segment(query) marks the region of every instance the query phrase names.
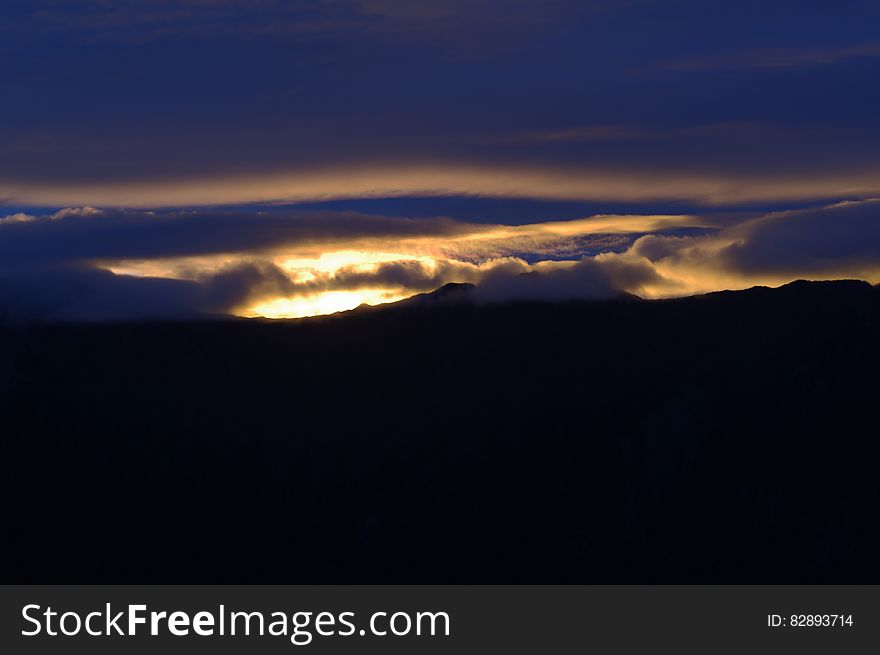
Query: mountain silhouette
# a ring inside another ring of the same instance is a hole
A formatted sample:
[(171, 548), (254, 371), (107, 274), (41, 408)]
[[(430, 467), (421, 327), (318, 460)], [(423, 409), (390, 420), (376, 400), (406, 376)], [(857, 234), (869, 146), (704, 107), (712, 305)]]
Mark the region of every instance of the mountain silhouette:
[(659, 301), (479, 303), (469, 285), (454, 285), (396, 304), (300, 321), (250, 320), (0, 326), (0, 437), (5, 545), (4, 574), (7, 582), (524, 583), (880, 583), (877, 400), (880, 395), (880, 289), (859, 281), (809, 282)]

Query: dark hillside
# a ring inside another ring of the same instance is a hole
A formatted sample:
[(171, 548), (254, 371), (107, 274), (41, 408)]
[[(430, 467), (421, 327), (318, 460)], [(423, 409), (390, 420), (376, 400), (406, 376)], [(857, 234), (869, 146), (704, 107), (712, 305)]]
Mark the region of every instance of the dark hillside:
[(446, 302), (420, 301), (312, 320), (21, 326), (0, 327), (0, 475), (3, 484), (4, 582), (615, 582), (880, 582), (880, 441), (880, 291), (864, 283), (843, 281), (719, 293), (674, 301), (485, 305), (469, 303), (467, 289), (445, 290)]

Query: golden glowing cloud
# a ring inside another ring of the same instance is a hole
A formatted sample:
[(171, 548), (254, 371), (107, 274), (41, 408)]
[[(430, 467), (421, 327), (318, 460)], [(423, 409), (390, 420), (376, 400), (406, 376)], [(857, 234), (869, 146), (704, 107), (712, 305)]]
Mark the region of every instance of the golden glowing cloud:
[(872, 170), (842, 175), (762, 176), (730, 175), (668, 171), (637, 171), (618, 172), (599, 169), (586, 170), (448, 163), (427, 165), (414, 162), (409, 164), (352, 166), (321, 170), (270, 173), (257, 176), (220, 176), (212, 178), (138, 182), (64, 184), (0, 182), (0, 196), (16, 203), (43, 206), (86, 205), (140, 207), (156, 207), (311, 201), (351, 198), (389, 197), (413, 195), (462, 195), (569, 200), (630, 201), (682, 200), (709, 205), (762, 201), (811, 200), (845, 197), (864, 197), (880, 194), (880, 171)]
[(249, 317), (284, 318), (297, 318), (329, 314), (353, 309), (363, 304), (374, 305), (397, 301), (413, 295), (412, 293), (402, 293), (384, 289), (361, 289), (356, 291), (334, 291), (317, 293), (311, 296), (287, 298), (276, 298), (259, 302), (240, 311), (239, 315)]
[(340, 250), (322, 253), (318, 258), (276, 256), (275, 263), (289, 272), (314, 276), (314, 272), (332, 273), (346, 267), (355, 267), (364, 270), (369, 270), (377, 264), (400, 261), (420, 261), (430, 265), (435, 264), (435, 260), (426, 256), (409, 253), (397, 253), (377, 251), (349, 250)]
[[(271, 297), (259, 294), (234, 311), (241, 316), (302, 317), (352, 309), (362, 304), (372, 305), (396, 301), (450, 282), (477, 282), (489, 271), (499, 266), (512, 266), (519, 272), (527, 272), (528, 264), (509, 257), (519, 252), (552, 254), (573, 246), (578, 238), (601, 234), (644, 233), (664, 229), (705, 225), (705, 220), (689, 215), (599, 215), (581, 219), (514, 226), (461, 224), (453, 234), (417, 236), (391, 240), (384, 237), (358, 237), (338, 238), (322, 244), (303, 243), (280, 246), (260, 254), (260, 259), (277, 267), (289, 277), (290, 287), (284, 295), (274, 288)], [(99, 265), (117, 274), (199, 281), (231, 269), (254, 258), (254, 253), (226, 253), (210, 255), (142, 260), (102, 261)], [(404, 272), (417, 279), (408, 286), (399, 281), (369, 277), (373, 273), (379, 274), (382, 265), (408, 265)], [(333, 288), (337, 285), (352, 284), (357, 281), (358, 288)], [(325, 248), (316, 255), (315, 248)]]
[[(880, 261), (876, 248), (876, 200), (856, 203), (841, 203), (815, 209), (768, 214), (697, 235), (679, 236), (657, 233), (668, 228), (711, 226), (711, 221), (691, 216), (597, 216), (576, 220), (515, 226), (459, 224), (445, 234), (430, 233), (396, 239), (385, 237), (335, 237), (322, 243), (290, 243), (259, 252), (227, 253), (192, 257), (93, 262), (118, 274), (173, 278), (202, 283), (209, 292), (231, 288), (238, 294), (231, 310), (243, 316), (302, 317), (396, 301), (453, 282), (480, 283), (479, 295), (488, 289), (522, 298), (534, 293), (549, 298), (606, 297), (609, 290), (622, 290), (650, 299), (761, 285), (776, 286), (798, 278), (817, 279), (852, 277), (880, 283)], [(580, 255), (610, 234), (635, 234), (639, 238), (616, 240), (616, 248), (588, 258)], [(816, 257), (815, 248), (827, 238), (830, 229), (838, 240), (836, 258)], [(540, 281), (516, 280), (525, 273), (540, 273)], [(527, 255), (540, 261), (531, 264), (519, 257)]]

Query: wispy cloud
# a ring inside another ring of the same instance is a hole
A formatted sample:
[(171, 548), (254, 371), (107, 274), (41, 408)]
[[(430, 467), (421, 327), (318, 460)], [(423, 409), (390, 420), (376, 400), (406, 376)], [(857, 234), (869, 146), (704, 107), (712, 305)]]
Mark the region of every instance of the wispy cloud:
[(880, 56), (880, 43), (868, 43), (859, 45), (850, 45), (820, 49), (802, 49), (788, 48), (747, 50), (710, 56), (705, 55), (657, 62), (649, 69), (676, 71), (708, 71), (762, 69), (783, 69), (827, 65), (855, 58)]
[(400, 42), (463, 52), (509, 51), (560, 23), (566, 17), (603, 8), (603, 2), (574, 3), (569, 0), (548, 0), (539, 5), (525, 0), (442, 0), (426, 3), (392, 0), (151, 0), (104, 0), (100, 2), (39, 0), (30, 4), (25, 16), (30, 29), (57, 30), (84, 40), (117, 43), (144, 43), (162, 40), (251, 39), (331, 38), (388, 39)]
[(539, 129), (522, 131), (482, 138), (482, 142), (498, 144), (544, 144), (626, 140), (638, 138), (644, 135), (643, 131), (632, 126), (616, 125), (595, 125), (553, 129)]
[(830, 172), (788, 176), (783, 173), (777, 175), (721, 174), (667, 170), (615, 170), (461, 164), (412, 164), (365, 165), (259, 175), (221, 176), (214, 178), (68, 184), (45, 182), (13, 183), (0, 181), (0, 196), (21, 205), (42, 206), (85, 205), (143, 207), (169, 207), (255, 203), (264, 202), (288, 203), (337, 199), (415, 196), (479, 196), (562, 200), (629, 201), (684, 201), (707, 205), (722, 205), (748, 202), (811, 201), (870, 197), (880, 194), (880, 169), (841, 173)]

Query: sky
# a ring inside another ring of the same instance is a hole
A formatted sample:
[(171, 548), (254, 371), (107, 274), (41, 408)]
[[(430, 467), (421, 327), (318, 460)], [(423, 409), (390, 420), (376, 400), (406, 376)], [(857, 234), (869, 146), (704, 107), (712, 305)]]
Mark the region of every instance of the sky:
[(880, 283), (880, 12), (878, 2), (634, 0), (442, 0), (430, 3), (401, 0), (5, 0), (0, 15), (0, 316), (56, 320), (91, 320), (226, 315), (284, 317), (313, 315), (400, 299), (453, 282), (473, 282), (486, 300), (604, 298), (625, 291), (651, 299), (809, 279), (858, 278)]

